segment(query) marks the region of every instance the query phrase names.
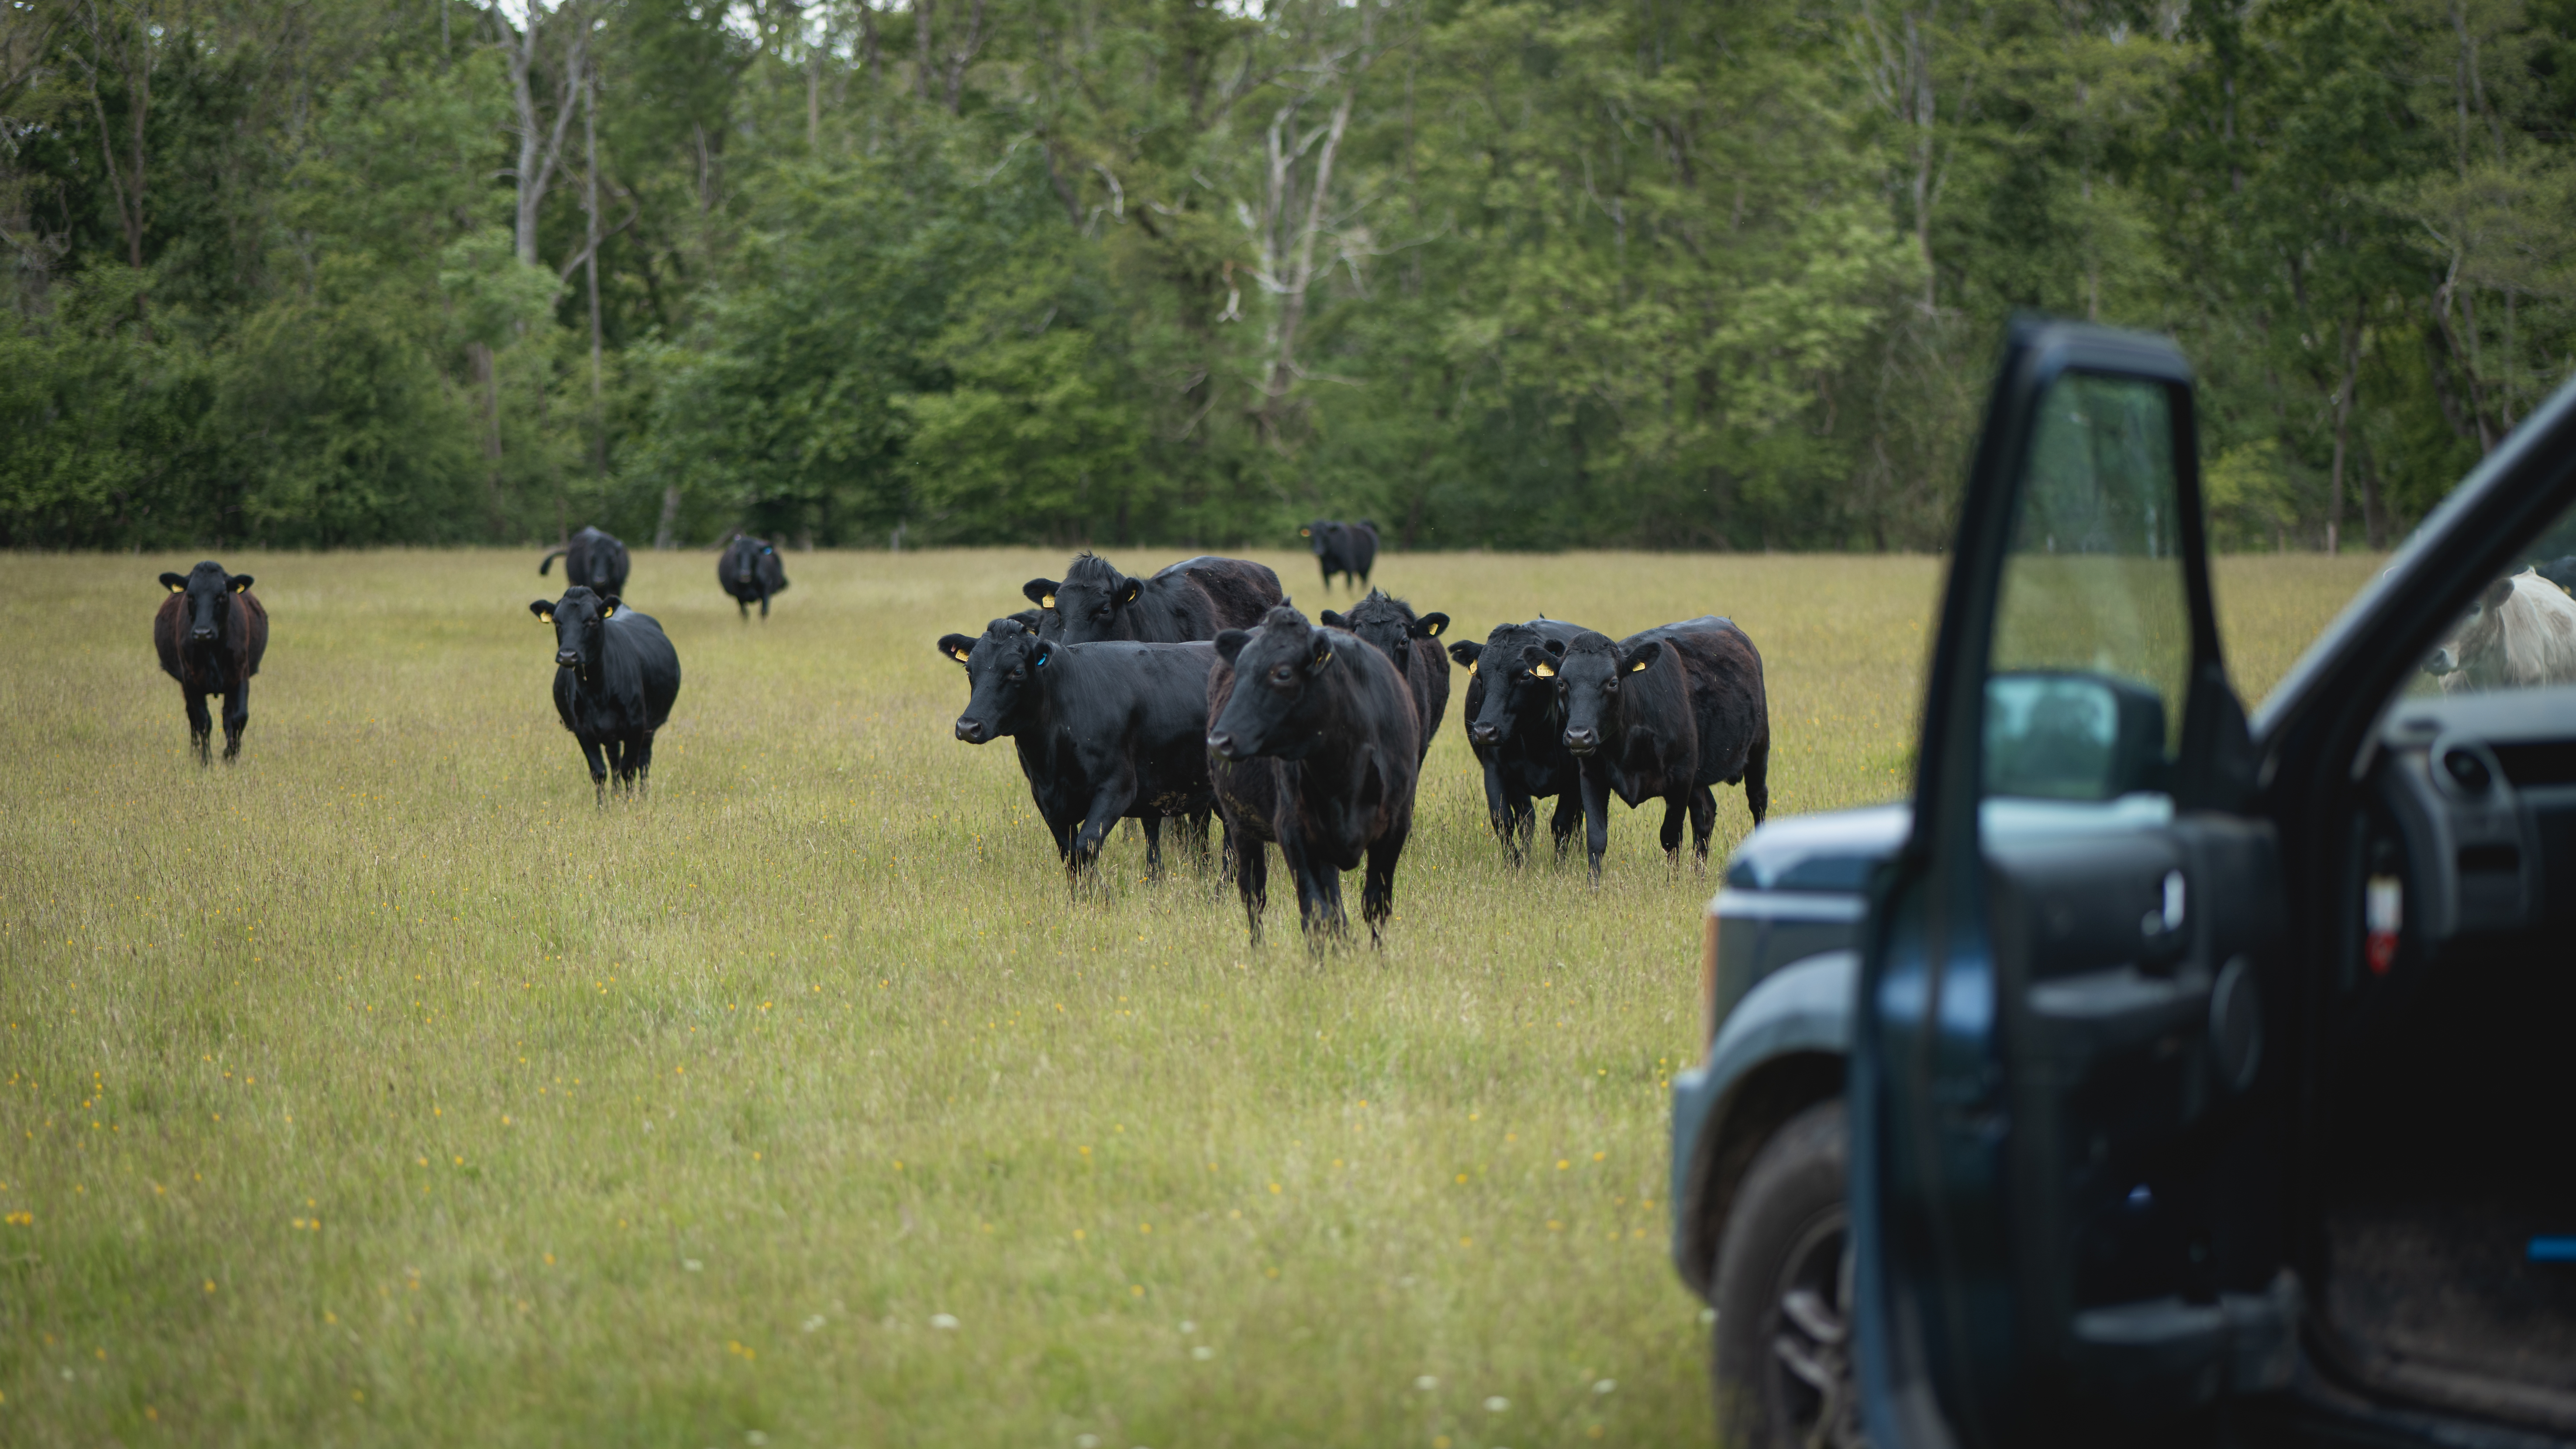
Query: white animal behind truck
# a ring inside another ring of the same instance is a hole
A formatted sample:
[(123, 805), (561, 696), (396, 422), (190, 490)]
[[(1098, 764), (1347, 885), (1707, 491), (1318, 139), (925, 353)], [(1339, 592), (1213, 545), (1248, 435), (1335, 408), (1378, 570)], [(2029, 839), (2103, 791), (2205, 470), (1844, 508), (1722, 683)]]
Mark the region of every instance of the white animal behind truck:
[(2427, 662), (2426, 671), (2439, 677), (2446, 692), (2576, 683), (2576, 600), (2532, 568), (2493, 583), (2465, 615), (2455, 635)]

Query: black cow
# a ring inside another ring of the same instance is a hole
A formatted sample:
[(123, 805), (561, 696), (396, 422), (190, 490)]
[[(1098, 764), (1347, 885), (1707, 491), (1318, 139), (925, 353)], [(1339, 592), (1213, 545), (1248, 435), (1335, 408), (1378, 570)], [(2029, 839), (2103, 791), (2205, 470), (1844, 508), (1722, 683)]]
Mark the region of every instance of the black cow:
[(566, 587), (579, 586), (590, 588), (597, 595), (608, 596), (621, 594), (629, 576), (630, 562), (627, 548), (621, 541), (593, 526), (587, 526), (570, 537), (566, 547), (547, 554), (540, 564), (540, 576), (547, 575), (555, 557), (566, 558)]
[(737, 533), (726, 547), (719, 564), (719, 583), (726, 593), (737, 599), (739, 616), (747, 621), (751, 602), (758, 601), (763, 619), (768, 615), (771, 597), (788, 587), (781, 560), (774, 546), (764, 540)]
[(1542, 617), (1528, 623), (1497, 626), (1483, 644), (1463, 640), (1448, 647), (1450, 656), (1471, 671), (1463, 706), (1470, 746), (1483, 768), (1490, 822), (1512, 864), (1520, 864), (1533, 841), (1536, 819), (1535, 799), (1553, 797), (1558, 801), (1550, 823), (1557, 852), (1562, 855), (1581, 816), (1578, 763), (1563, 742), (1562, 702), (1554, 682), (1556, 662), (1575, 638), (1589, 631), (1575, 625)]
[(1365, 520), (1354, 523), (1316, 519), (1300, 531), (1319, 561), (1325, 586), (1330, 589), (1334, 573), (1340, 573), (1346, 585), (1356, 576), (1356, 587), (1366, 588), (1379, 545), (1379, 535), (1373, 522)]
[(1172, 564), (1146, 580), (1125, 576), (1105, 560), (1087, 552), (1075, 558), (1063, 580), (1031, 579), (1022, 592), (1041, 609), (1056, 616), (1066, 644), (1117, 640), (1166, 643), (1210, 640), (1223, 629), (1253, 624), (1284, 597), (1276, 574), (1267, 566), (1244, 560), (1201, 555)]
[(1184, 833), (1204, 862), (1207, 822), (1214, 807), (1205, 754), (1206, 681), (1217, 655), (1208, 643), (1066, 645), (1043, 638), (1016, 618), (994, 619), (980, 638), (951, 633), (937, 641), (941, 652), (967, 668), (970, 702), (954, 724), (957, 739), (979, 745), (1010, 735), (1032, 795), (1072, 880), (1092, 866), (1109, 831), (1122, 818), (1140, 819), (1146, 833), (1149, 874), (1161, 873), (1160, 827), (1164, 817), (1184, 817)]
[(1696, 859), (1704, 867), (1714, 818), (1713, 784), (1742, 782), (1755, 824), (1767, 816), (1768, 723), (1761, 660), (1750, 639), (1728, 619), (1704, 616), (1640, 632), (1616, 643), (1590, 631), (1572, 641), (1555, 667), (1565, 717), (1564, 744), (1582, 762), (1581, 781), (1591, 873), (1597, 882), (1607, 842), (1607, 797), (1614, 793), (1633, 809), (1656, 797), (1665, 801), (1660, 843), (1676, 865), (1683, 817), (1689, 815)]
[(228, 575), (219, 563), (205, 560), (186, 575), (165, 571), (159, 581), (170, 591), (155, 616), (153, 638), (162, 669), (180, 683), (193, 746), (202, 766), (210, 763), (212, 724), (205, 697), (219, 693), (224, 696), (225, 761), (236, 760), (248, 717), (249, 679), (259, 671), (268, 635), (268, 620), (263, 606), (250, 592), (252, 575)]
[(553, 697), (564, 726), (577, 737), (602, 804), (611, 771), (629, 792), (648, 786), (654, 733), (666, 723), (682, 681), (676, 652), (655, 619), (623, 606), (619, 598), (574, 585), (558, 601), (535, 600), (528, 606), (539, 621), (553, 625), (557, 644)]
[[(1435, 612), (1417, 617), (1409, 603), (1375, 589), (1345, 616), (1327, 609), (1318, 616), (1324, 627), (1347, 630), (1387, 655), (1408, 682), (1416, 704), (1422, 754), (1425, 758), (1444, 716), (1450, 690), (1450, 658), (1435, 641), (1451, 623), (1447, 615)], [(1417, 641), (1434, 641), (1426, 647), (1415, 648)]]
[(1389, 659), (1348, 632), (1312, 626), (1298, 610), (1283, 605), (1269, 611), (1258, 631), (1227, 630), (1214, 643), (1222, 662), (1209, 678), (1206, 747), (1253, 941), (1257, 943), (1266, 895), (1267, 843), (1277, 843), (1298, 890), (1301, 920), (1311, 945), (1348, 933), (1340, 873), (1366, 865), (1362, 912), (1375, 945), (1392, 908), (1394, 872), (1411, 827), (1421, 752), (1411, 689)]

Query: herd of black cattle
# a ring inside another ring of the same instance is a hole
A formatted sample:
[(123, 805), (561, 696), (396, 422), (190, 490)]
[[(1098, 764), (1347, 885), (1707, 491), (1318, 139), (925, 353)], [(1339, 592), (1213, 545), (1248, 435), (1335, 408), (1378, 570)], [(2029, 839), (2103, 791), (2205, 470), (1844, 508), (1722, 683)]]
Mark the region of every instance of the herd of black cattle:
[[(1494, 627), (1484, 642), (1438, 643), (1451, 621), (1372, 588), (1347, 614), (1325, 609), (1314, 622), (1290, 604), (1271, 568), (1249, 560), (1196, 556), (1139, 579), (1086, 551), (1060, 579), (1032, 579), (1023, 589), (1032, 607), (990, 621), (980, 635), (948, 634), (936, 646), (966, 669), (971, 693), (954, 735), (977, 746), (1008, 735), (1069, 878), (1081, 880), (1119, 820), (1141, 822), (1150, 872), (1160, 874), (1163, 821), (1205, 862), (1212, 818), (1225, 824), (1224, 850), (1258, 941), (1273, 844), (1289, 868), (1310, 940), (1347, 933), (1340, 873), (1366, 866), (1362, 914), (1374, 940), (1392, 911), (1394, 872), (1411, 829), (1421, 766), (1447, 710), (1452, 659), (1470, 672), (1462, 714), (1484, 778), (1490, 820), (1508, 858), (1518, 863), (1533, 846), (1538, 800), (1555, 799), (1550, 832), (1561, 855), (1579, 822), (1596, 882), (1607, 845), (1607, 801), (1664, 801), (1661, 846), (1676, 865), (1685, 818), (1703, 863), (1715, 822), (1714, 784), (1741, 784), (1756, 824), (1767, 814), (1768, 718), (1760, 654), (1732, 621), (1708, 615), (1616, 639), (1547, 617)], [(587, 527), (539, 566), (564, 557), (569, 588), (529, 609), (556, 632), (554, 699), (604, 801), (611, 776), (628, 792), (649, 780), (653, 737), (667, 720), (681, 683), (678, 656), (656, 621), (622, 603), (629, 554), (616, 538)], [(224, 695), (225, 759), (237, 756), (268, 627), (250, 578), (208, 561), (185, 576), (169, 572), (153, 635), (163, 668), (181, 683), (197, 757), (210, 759), (209, 694)], [(788, 586), (774, 546), (739, 534), (724, 548), (718, 579), (744, 615)], [(1366, 589), (1378, 543), (1373, 525), (1318, 521), (1303, 531), (1325, 574)]]

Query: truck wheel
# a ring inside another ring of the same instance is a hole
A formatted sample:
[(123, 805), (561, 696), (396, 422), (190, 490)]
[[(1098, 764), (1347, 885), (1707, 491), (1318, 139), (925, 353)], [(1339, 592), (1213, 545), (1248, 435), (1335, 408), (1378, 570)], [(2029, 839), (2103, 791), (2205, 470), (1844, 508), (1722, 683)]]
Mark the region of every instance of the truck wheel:
[(1736, 1193), (1719, 1248), (1714, 1294), (1713, 1375), (1722, 1443), (1747, 1449), (1829, 1446), (1856, 1449), (1863, 1445), (1850, 1336), (1853, 1266), (1846, 1192), (1846, 1108), (1838, 1098), (1807, 1108), (1781, 1127), (1757, 1153)]

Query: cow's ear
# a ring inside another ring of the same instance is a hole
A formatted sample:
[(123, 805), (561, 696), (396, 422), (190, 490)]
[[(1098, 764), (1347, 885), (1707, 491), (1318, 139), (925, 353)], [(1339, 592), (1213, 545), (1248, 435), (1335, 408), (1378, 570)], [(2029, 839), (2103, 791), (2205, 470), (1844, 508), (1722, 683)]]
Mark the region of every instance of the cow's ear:
[(1330, 635), (1322, 628), (1310, 630), (1310, 653), (1308, 666), (1310, 670), (1320, 669), (1330, 663), (1333, 657), (1333, 648)]
[(1056, 580), (1037, 578), (1024, 583), (1022, 593), (1041, 609), (1052, 610), (1055, 606), (1058, 584)]
[(975, 640), (956, 632), (940, 637), (936, 647), (944, 654), (962, 665), (967, 664)]
[(1300, 528), (1299, 533), (1300, 537), (1312, 537), (1312, 532), (1311, 528)]
[(1041, 669), (1047, 666), (1052, 660), (1054, 645), (1047, 643), (1041, 643), (1032, 656), (1031, 665), (1032, 669)]
[(231, 575), (228, 581), (230, 591), (236, 593), (244, 592), (251, 588), (254, 582), (253, 576), (247, 574)]
[(1132, 577), (1122, 578), (1114, 597), (1117, 604), (1122, 606), (1135, 604), (1141, 594), (1142, 580)]
[(2480, 600), (2481, 608), (2492, 610), (2502, 605), (2510, 596), (2513, 590), (2512, 581), (2510, 577), (2497, 580), (2486, 589)]
[(1445, 613), (1433, 612), (1421, 616), (1416, 620), (1413, 631), (1417, 637), (1436, 638), (1446, 630), (1450, 622), (1449, 618)]
[(1319, 614), (1319, 622), (1326, 627), (1347, 630), (1351, 627), (1346, 618), (1334, 610), (1328, 609)]
[(1240, 652), (1252, 637), (1249, 631), (1238, 629), (1229, 629), (1219, 633), (1212, 642), (1220, 658), (1230, 666), (1234, 665)]
[(552, 623), (554, 606), (552, 601), (540, 599), (531, 602), (529, 606), (530, 612), (542, 623)]
[(1651, 666), (1660, 656), (1662, 649), (1659, 643), (1650, 642), (1641, 644), (1629, 652), (1622, 662), (1622, 673), (1640, 672)]
[(1544, 640), (1542, 646), (1547, 653), (1561, 659), (1567, 650), (1564, 641), (1554, 639)]
[(1449, 646), (1447, 651), (1452, 659), (1473, 673), (1484, 645), (1476, 641), (1463, 640)]
[(159, 581), (172, 593), (184, 592), (187, 580), (185, 576), (174, 572), (164, 572), (159, 577)]
[(607, 595), (600, 600), (600, 615), (603, 620), (614, 617), (623, 604), (617, 595)]

